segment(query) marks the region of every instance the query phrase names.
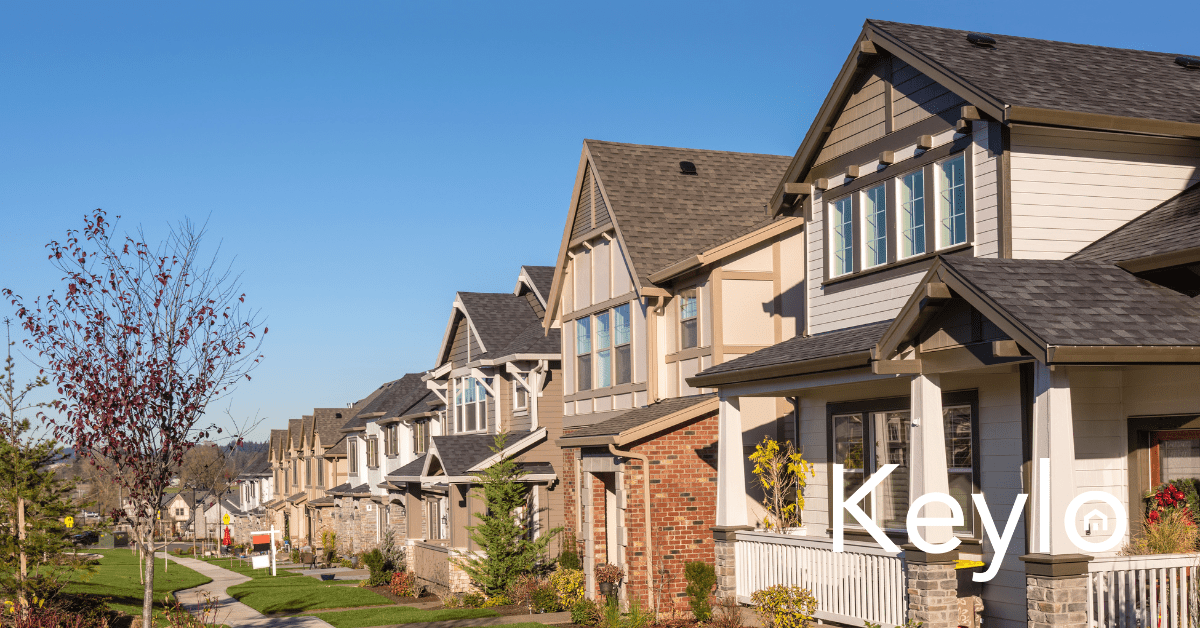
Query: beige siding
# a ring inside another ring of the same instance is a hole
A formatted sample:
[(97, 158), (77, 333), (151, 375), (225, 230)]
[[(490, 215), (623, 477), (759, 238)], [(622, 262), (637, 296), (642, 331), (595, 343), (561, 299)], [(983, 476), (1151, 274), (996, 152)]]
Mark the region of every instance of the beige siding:
[(592, 229), (592, 201), (593, 185), (590, 167), (586, 169), (575, 213), (572, 219), (572, 238), (578, 237), (586, 233)]
[(455, 329), (451, 349), (450, 359), (455, 368), (464, 366), (467, 362), (469, 326), (464, 317), (460, 314), (456, 314)]
[(611, 247), (607, 241), (602, 238), (596, 241), (590, 255), (593, 262), (593, 295), (594, 302), (602, 302), (610, 299), (616, 295), (612, 292), (612, 283), (610, 263), (611, 255)]
[[(773, 319), (774, 287), (773, 282), (769, 280), (722, 279), (721, 284), (722, 332), (723, 345), (774, 345), (774, 323)], [(765, 252), (770, 253), (769, 246)]]
[(973, 124), (973, 144), (970, 150), (973, 162), (974, 217), (975, 227), (975, 256), (980, 257), (1000, 257), (1000, 239), (998, 179), (999, 155), (989, 150), (989, 146), (992, 141), (999, 147), (998, 139), (991, 136), (1000, 133), (999, 126), (980, 121)]
[(593, 303), (591, 294), (592, 266), (591, 251), (582, 248), (572, 262), (575, 288), (574, 293), (573, 305), (575, 310), (584, 309)]
[(1015, 126), (1011, 135), (1013, 256), (1018, 258), (1063, 259), (1200, 180), (1200, 141), (1021, 126)]
[(963, 99), (925, 75), (898, 59), (893, 59), (894, 66), (893, 71), (894, 88), (893, 103), (893, 129), (899, 130), (940, 114), (948, 114), (957, 119), (957, 110), (966, 103)]
[(837, 118), (825, 145), (815, 161), (820, 164), (884, 136), (885, 132), (885, 83), (883, 79), (886, 68), (886, 60), (876, 63), (872, 70), (859, 79), (842, 111)]
[(804, 324), (804, 261), (805, 249), (804, 244), (805, 230), (795, 232), (779, 242), (780, 250), (781, 299), (783, 326), (781, 340), (786, 340), (802, 333)]

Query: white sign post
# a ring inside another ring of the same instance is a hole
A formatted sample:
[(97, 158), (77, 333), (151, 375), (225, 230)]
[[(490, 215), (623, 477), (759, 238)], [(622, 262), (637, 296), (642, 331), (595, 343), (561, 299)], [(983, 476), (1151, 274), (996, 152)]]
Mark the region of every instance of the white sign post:
[(256, 531), (250, 533), (253, 535), (270, 534), (270, 559), (271, 575), (276, 577), (276, 556), (275, 535), (278, 534), (282, 534), (282, 531), (277, 531), (272, 523), (272, 525), (269, 531)]

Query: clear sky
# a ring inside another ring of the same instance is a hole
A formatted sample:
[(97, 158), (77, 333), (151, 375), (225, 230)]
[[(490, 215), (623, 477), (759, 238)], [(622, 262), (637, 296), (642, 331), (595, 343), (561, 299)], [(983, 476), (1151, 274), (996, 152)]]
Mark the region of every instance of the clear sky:
[(229, 399), (235, 414), (267, 417), (255, 437), (317, 407), (342, 405), (405, 373), (432, 368), (456, 291), (510, 291), (521, 264), (554, 264), (583, 138), (793, 155), (866, 17), (1120, 47), (1200, 54), (1187, 3), (1044, 2), (663, 3), (389, 2), (7, 2), (0, 11), (0, 284), (30, 298), (58, 286), (42, 248), (97, 207), (154, 231), (185, 216), (209, 222), (210, 240), (236, 256), (249, 300), (270, 318), (264, 366)]

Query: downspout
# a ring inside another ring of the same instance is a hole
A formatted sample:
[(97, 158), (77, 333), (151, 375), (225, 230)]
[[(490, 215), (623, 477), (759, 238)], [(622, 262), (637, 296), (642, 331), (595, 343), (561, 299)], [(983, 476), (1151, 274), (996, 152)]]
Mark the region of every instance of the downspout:
[(649, 471), (648, 456), (628, 451), (618, 450), (615, 444), (609, 443), (608, 450), (615, 456), (637, 459), (641, 461), (643, 470), (643, 480), (645, 515), (646, 572), (648, 604), (650, 608), (654, 608), (653, 571), (653, 559), (651, 525), (649, 478)]
[(531, 431), (536, 430), (539, 426), (538, 416), (539, 398), (542, 387), (542, 383), (546, 370), (548, 370), (548, 360), (539, 360), (538, 365), (531, 370), (527, 382), (529, 384), (530, 406)]

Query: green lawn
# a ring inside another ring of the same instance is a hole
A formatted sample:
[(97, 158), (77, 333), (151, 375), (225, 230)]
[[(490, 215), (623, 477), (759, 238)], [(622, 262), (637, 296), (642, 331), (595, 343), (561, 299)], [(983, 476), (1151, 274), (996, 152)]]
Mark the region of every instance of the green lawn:
[[(137, 557), (132, 551), (124, 549), (89, 550), (104, 556), (93, 574), (82, 570), (76, 573), (72, 582), (64, 590), (69, 593), (88, 594), (108, 598), (110, 608), (134, 615), (141, 615), (144, 586), (139, 583)], [(156, 609), (161, 609), (164, 596), (175, 591), (191, 588), (208, 583), (212, 579), (172, 562), (164, 574), (162, 559), (155, 562), (154, 595)], [(167, 625), (161, 619), (159, 625)]]
[(384, 605), (392, 603), (389, 599), (366, 589), (323, 581), (307, 576), (299, 576), (287, 578), (271, 578), (267, 575), (226, 590), (232, 597), (263, 613), (280, 613)]
[[(260, 569), (254, 569), (250, 567), (248, 561), (244, 562), (238, 559), (233, 559), (232, 566), (229, 558), (204, 557), (199, 559), (206, 562), (251, 578), (271, 578), (270, 572), (270, 568)], [(301, 576), (301, 574), (283, 569), (277, 565), (277, 578)]]
[[(336, 628), (359, 628), (399, 624), (481, 618), (499, 616), (496, 612), (489, 609), (463, 609), (421, 610), (410, 607), (389, 607), (385, 608), (326, 612), (313, 614)], [(523, 628), (547, 628), (535, 623), (505, 625), (505, 628), (516, 626)]]

